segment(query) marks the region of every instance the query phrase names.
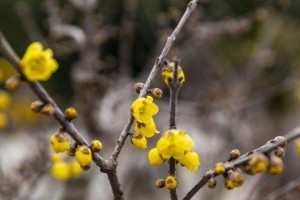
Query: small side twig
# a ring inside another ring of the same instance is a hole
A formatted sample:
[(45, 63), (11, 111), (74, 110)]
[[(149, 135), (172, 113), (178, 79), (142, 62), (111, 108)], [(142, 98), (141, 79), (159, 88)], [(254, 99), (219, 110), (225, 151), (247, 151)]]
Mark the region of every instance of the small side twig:
[[(285, 143), (286, 142), (288, 143), (294, 140), (299, 137), (300, 137), (300, 126), (296, 127), (286, 134), (284, 136), (286, 140), (280, 140), (272, 139), (262, 146), (256, 149), (245, 154), (237, 159), (225, 163), (224, 166), (226, 170), (233, 169), (233, 168), (241, 166), (246, 163), (257, 153), (267, 153), (273, 150), (277, 147)], [(194, 187), (187, 193), (183, 199), (184, 200), (188, 200), (192, 198), (202, 187), (206, 185), (209, 179), (213, 176), (217, 176), (219, 175), (213, 171), (215, 170), (210, 170), (206, 172), (206, 173)]]

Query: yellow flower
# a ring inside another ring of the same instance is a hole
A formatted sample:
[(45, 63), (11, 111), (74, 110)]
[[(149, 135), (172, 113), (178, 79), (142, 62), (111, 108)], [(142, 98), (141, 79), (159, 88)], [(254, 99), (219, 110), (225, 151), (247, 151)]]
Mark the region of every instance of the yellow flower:
[[(167, 66), (163, 68), (162, 72), (162, 76), (166, 84), (169, 86), (170, 81), (173, 79), (174, 70), (175, 66), (173, 62), (172, 62), (167, 65)], [(184, 73), (181, 67), (179, 65), (178, 68), (178, 80), (179, 80), (181, 84), (185, 81), (185, 78)]]
[(25, 53), (21, 61), (20, 60), (20, 64), (22, 71), (27, 79), (31, 81), (47, 81), (51, 76), (57, 69), (58, 68), (58, 64), (54, 58), (53, 57), (53, 53), (51, 49), (49, 49), (43, 50), (43, 48), (42, 44), (38, 42), (33, 42), (35, 43), (30, 44)]
[(4, 90), (0, 90), (0, 110), (4, 110), (8, 109), (11, 103), (11, 99), (9, 94), (5, 91)]
[(133, 136), (131, 142), (132, 140), (132, 144), (138, 148), (143, 150), (147, 148), (147, 141), (146, 137), (140, 134), (135, 136)]
[(199, 165), (200, 165), (200, 162), (198, 154), (195, 152), (187, 152), (183, 157), (183, 158), (179, 160), (179, 163), (185, 167), (192, 172), (196, 171), (197, 170)]
[(174, 189), (178, 186), (178, 182), (176, 177), (174, 176), (167, 176), (165, 179), (165, 185), (166, 183), (165, 187), (169, 189)]
[(50, 139), (52, 147), (53, 150), (57, 153), (63, 152), (67, 151), (69, 147), (68, 143), (68, 139), (67, 138), (64, 134), (65, 133), (60, 132), (59, 133), (52, 135)]
[(5, 114), (1, 112), (0, 113), (0, 130), (4, 129), (7, 125), (7, 118)]
[(235, 189), (233, 188), (235, 187), (233, 181), (230, 179), (225, 179), (225, 188), (229, 190)]
[(67, 163), (63, 162), (56, 162), (52, 165), (50, 173), (52, 177), (53, 177), (60, 180), (66, 181), (70, 179), (70, 174), (69, 165)]
[(158, 150), (157, 148), (155, 148), (151, 149), (148, 153), (148, 159), (150, 164), (152, 165), (156, 165), (156, 166), (160, 165), (164, 162), (164, 158), (163, 160), (162, 157), (159, 155)]
[(157, 113), (159, 109), (157, 105), (154, 102), (153, 104), (153, 99), (151, 96), (147, 96), (146, 98), (141, 97), (141, 98), (136, 99), (133, 103), (131, 107), (131, 113), (137, 122), (144, 123), (151, 121), (153, 116)]
[(182, 159), (186, 151), (187, 152), (192, 151), (193, 147), (194, 147), (194, 143), (190, 136), (184, 131), (182, 130), (173, 129), (166, 131), (162, 137), (161, 137), (157, 143), (157, 148), (159, 153), (164, 159), (168, 159), (172, 157), (178, 160), (178, 159)]
[(156, 126), (153, 119), (152, 119), (146, 123), (144, 123), (136, 122), (136, 124), (134, 128), (135, 129), (135, 133), (140, 134), (141, 134), (146, 137), (149, 138), (153, 137), (156, 133), (159, 133), (159, 131), (157, 131)]
[(85, 169), (89, 169), (92, 159), (92, 154), (91, 149), (86, 146), (83, 145), (83, 146), (78, 147), (76, 150), (76, 151), (75, 155), (77, 160), (81, 167)]
[(73, 161), (69, 163), (68, 164), (71, 178), (72, 177), (79, 177), (82, 173), (83, 172), (81, 167), (79, 163), (77, 161)]

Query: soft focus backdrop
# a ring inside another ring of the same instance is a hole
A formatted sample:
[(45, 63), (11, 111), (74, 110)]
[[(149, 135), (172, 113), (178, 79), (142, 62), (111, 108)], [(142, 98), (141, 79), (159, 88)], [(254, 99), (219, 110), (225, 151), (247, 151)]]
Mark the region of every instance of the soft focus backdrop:
[[(181, 90), (179, 98), (178, 128), (185, 129), (195, 139), (197, 153), (201, 156), (201, 165), (197, 172), (191, 173), (179, 166), (178, 172), (179, 182), (178, 194), (180, 198), (217, 162), (225, 162), (231, 150), (237, 148), (243, 153), (262, 145), (269, 139), (287, 132), (297, 125), (299, 119), (300, 79), (300, 0), (200, 0), (199, 5), (180, 34), (168, 57), (171, 61), (175, 57), (179, 58), (186, 75), (186, 81)], [(104, 145), (102, 154), (105, 158), (111, 152), (123, 126), (128, 118), (131, 102), (137, 97), (133, 90), (133, 82), (144, 82), (168, 37), (185, 10), (188, 0), (88, 0), (84, 2), (79, 0), (0, 0), (0, 29), (21, 58), (28, 45), (36, 40), (53, 49), (60, 66), (50, 81), (43, 84), (52, 96), (62, 108), (73, 105), (79, 109), (79, 118), (74, 122), (88, 139), (100, 139)], [(0, 133), (0, 199), (87, 199), (91, 200), (112, 198), (106, 175), (101, 174), (95, 165), (79, 178), (63, 182), (49, 176), (51, 150), (48, 137), (60, 128), (54, 120), (31, 113), (29, 104), (36, 98), (24, 83), (18, 91), (10, 95), (11, 102), (8, 109), (2, 111), (8, 118), (6, 126)], [(118, 171), (126, 199), (169, 199), (168, 191), (154, 188), (155, 180), (167, 176), (167, 165), (156, 167), (148, 165), (147, 152), (136, 149), (128, 139), (120, 156)], [(269, 199), (284, 186), (300, 179), (300, 157), (296, 155), (294, 145), (289, 144), (284, 162), (285, 170), (283, 174), (276, 176), (265, 175), (247, 176), (244, 187), (229, 191), (224, 188), (222, 178), (218, 177), (218, 186), (214, 191), (204, 187), (193, 199), (253, 199)], [(162, 77), (157, 77), (154, 86), (164, 89), (164, 97), (156, 101), (160, 107), (160, 111), (156, 117), (159, 131), (164, 132), (168, 127), (168, 89), (163, 83)], [(0, 56), (0, 82), (2, 91), (5, 79), (15, 73), (7, 62)], [(300, 195), (299, 188), (279, 199), (298, 199)], [(153, 147), (159, 137), (153, 137), (147, 146)]]

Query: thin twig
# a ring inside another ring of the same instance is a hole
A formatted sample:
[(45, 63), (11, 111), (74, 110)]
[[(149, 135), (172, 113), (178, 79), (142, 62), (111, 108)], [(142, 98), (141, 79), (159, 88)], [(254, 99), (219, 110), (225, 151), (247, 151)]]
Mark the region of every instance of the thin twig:
[[(288, 143), (297, 138), (300, 137), (300, 126), (298, 126), (296, 127), (286, 134), (283, 136), (287, 139), (286, 140), (274, 139), (271, 140), (262, 146), (254, 150), (247, 153), (235, 160), (233, 160), (224, 164), (226, 170), (233, 169), (233, 168), (241, 166), (246, 163), (257, 153), (267, 153), (273, 150), (277, 147), (285, 143), (285, 142), (289, 142)], [(219, 175), (213, 171), (215, 170), (210, 170), (206, 172), (206, 173), (194, 187), (187, 193), (183, 199), (184, 200), (188, 200), (192, 198), (203, 186), (205, 186), (209, 179), (213, 176), (217, 176)]]
[[(178, 60), (176, 59), (174, 59), (174, 71), (172, 80), (169, 82), (170, 92), (170, 101), (169, 106), (170, 104), (169, 110), (170, 114), (169, 129), (176, 129), (176, 125), (177, 105), (177, 101), (178, 95), (180, 88), (180, 83), (178, 79)], [(175, 176), (176, 174), (176, 161), (172, 156), (169, 161), (169, 174)], [(177, 200), (178, 198), (176, 191), (176, 187), (175, 189), (170, 189), (170, 196), (172, 200)]]
[[(176, 38), (179, 33), (189, 17), (195, 8), (196, 8), (198, 0), (192, 0), (188, 5), (186, 10), (170, 37), (169, 36), (165, 45), (159, 56), (157, 58), (144, 86), (140, 93), (139, 97), (144, 97), (147, 93), (148, 89), (150, 88), (151, 84), (156, 76), (160, 71), (162, 66), (161, 66), (166, 56), (176, 40)], [(128, 133), (132, 126), (134, 121), (133, 116), (132, 118), (131, 114), (126, 124), (121, 132), (120, 136), (114, 149), (110, 157), (111, 160), (117, 160), (118, 157), (122, 148), (123, 147), (128, 135)]]

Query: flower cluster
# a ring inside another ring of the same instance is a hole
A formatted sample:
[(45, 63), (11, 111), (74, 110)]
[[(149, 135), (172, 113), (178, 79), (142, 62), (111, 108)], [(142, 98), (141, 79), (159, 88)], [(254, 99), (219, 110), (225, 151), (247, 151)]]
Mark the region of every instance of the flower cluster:
[(63, 161), (59, 154), (53, 154), (52, 156), (52, 160), (53, 164), (50, 170), (50, 172), (51, 176), (55, 178), (60, 180), (65, 181), (69, 180), (69, 179), (78, 177), (82, 174), (82, 170), (78, 162), (75, 160), (67, 162)]
[(153, 98), (151, 96), (147, 96), (146, 98), (141, 97), (141, 98), (136, 99), (133, 103), (131, 107), (131, 113), (134, 118), (135, 118), (136, 122), (135, 127), (134, 125), (135, 134), (132, 138), (132, 143), (137, 147), (141, 149), (146, 149), (147, 145), (147, 139), (145, 138), (150, 138), (154, 136), (157, 133), (159, 133), (156, 128), (155, 122), (154, 121), (153, 116), (156, 115), (159, 110), (158, 106), (153, 102)]
[(162, 164), (166, 160), (172, 158), (178, 161), (181, 165), (185, 167), (192, 172), (196, 171), (200, 163), (199, 157), (197, 153), (193, 151), (194, 143), (192, 139), (184, 130), (170, 129), (164, 133), (162, 137), (158, 141), (156, 147), (150, 150), (148, 154), (149, 163), (153, 165), (158, 165)]
[[(286, 144), (286, 140), (283, 136), (278, 136), (273, 140), (282, 143), (273, 150), (273, 151), (266, 154), (262, 153), (256, 153), (252, 154), (250, 159), (243, 164), (243, 168), (244, 172), (250, 175), (254, 175), (260, 173), (268, 173), (272, 175), (276, 175), (281, 174), (284, 168), (282, 158), (285, 154), (284, 148)], [(241, 169), (241, 168), (236, 166), (230, 169), (226, 169), (224, 163), (217, 163), (214, 167), (214, 174), (208, 181), (208, 187), (212, 189), (215, 188), (217, 183), (214, 175), (218, 175), (223, 175), (224, 179), (224, 185), (226, 189), (231, 190), (237, 187), (241, 187), (244, 182), (245, 178)], [(231, 150), (230, 156), (228, 162), (239, 158), (240, 153), (237, 149)]]
[(21, 61), (20, 62), (20, 66), (23, 73), (26, 78), (30, 81), (47, 81), (51, 76), (58, 68), (58, 64), (54, 58), (53, 57), (53, 53), (51, 49), (49, 49), (43, 50), (43, 48), (42, 44), (38, 42), (34, 42), (28, 47)]

